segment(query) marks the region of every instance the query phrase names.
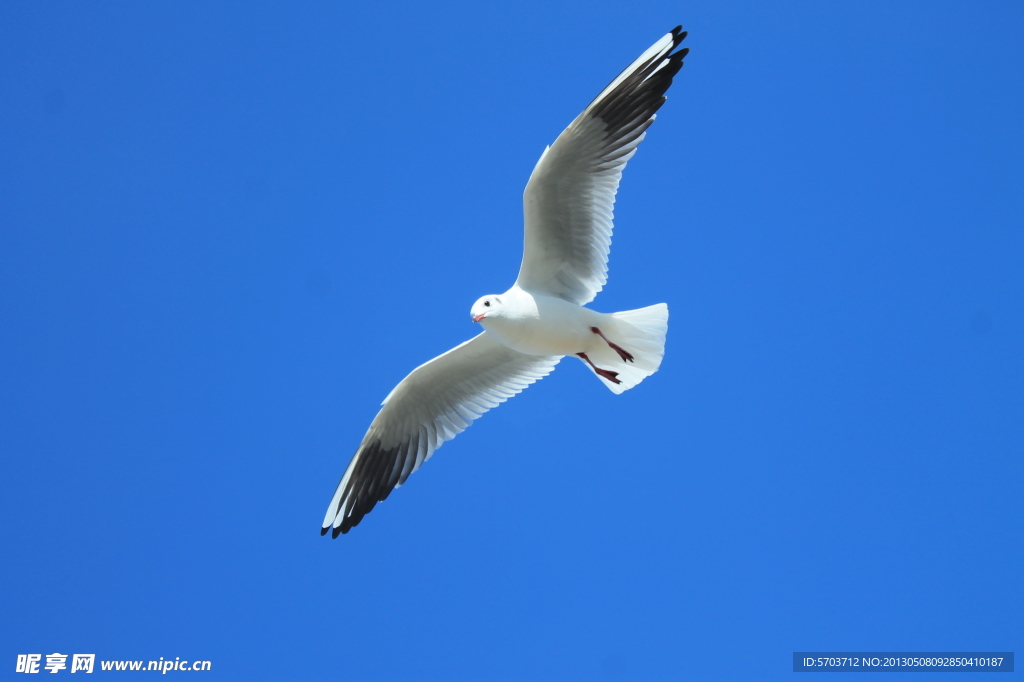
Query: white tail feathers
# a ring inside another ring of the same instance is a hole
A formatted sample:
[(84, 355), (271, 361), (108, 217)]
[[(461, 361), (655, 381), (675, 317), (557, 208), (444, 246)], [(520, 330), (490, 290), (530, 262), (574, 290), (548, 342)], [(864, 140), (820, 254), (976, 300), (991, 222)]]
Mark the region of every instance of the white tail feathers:
[(608, 341), (616, 344), (634, 357), (632, 362), (625, 360), (599, 336), (588, 355), (597, 367), (619, 373), (616, 378), (622, 383), (616, 383), (603, 377), (598, 377), (614, 393), (619, 394), (635, 386), (659, 369), (664, 353), (664, 348), (668, 325), (668, 308), (666, 304), (661, 303), (643, 308), (603, 315), (600, 329)]

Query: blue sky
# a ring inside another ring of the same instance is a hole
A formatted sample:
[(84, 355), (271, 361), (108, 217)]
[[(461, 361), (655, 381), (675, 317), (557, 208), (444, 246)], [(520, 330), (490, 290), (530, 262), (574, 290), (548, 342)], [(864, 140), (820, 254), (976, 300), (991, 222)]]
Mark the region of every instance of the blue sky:
[[(211, 659), (206, 679), (500, 680), (790, 679), (792, 651), (1024, 651), (1024, 418), (1024, 88), (1024, 7), (1014, 2), (823, 3), (619, 2), (359, 3), (348, 1), (286, 3), (4, 3), (0, 8), (0, 508), (4, 551), (0, 670), (11, 675), (17, 653), (94, 652), (99, 659)], [(690, 56), (620, 188), (608, 285), (592, 307), (607, 312), (667, 301), (672, 315), (662, 371), (617, 397), (572, 361), (453, 440), (350, 534), (333, 541), (317, 532), (337, 480), (383, 398), (410, 369), (477, 332), (467, 314), (476, 297), (508, 288), (521, 259), (521, 191), (539, 154), (611, 78), (678, 22), (689, 30)]]

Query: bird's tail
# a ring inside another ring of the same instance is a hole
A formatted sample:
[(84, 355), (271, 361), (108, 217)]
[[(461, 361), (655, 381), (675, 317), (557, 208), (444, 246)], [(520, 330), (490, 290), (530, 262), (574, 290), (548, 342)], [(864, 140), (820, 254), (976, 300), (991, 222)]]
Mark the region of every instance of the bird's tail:
[(617, 379), (622, 383), (616, 383), (604, 377), (600, 377), (603, 383), (615, 393), (619, 394), (635, 386), (659, 369), (664, 353), (664, 348), (668, 325), (668, 307), (664, 302), (644, 308), (619, 312), (606, 315), (601, 330), (608, 339), (633, 356), (633, 361), (623, 360), (612, 347), (602, 344), (598, 351), (591, 353), (591, 358), (598, 367), (617, 372)]

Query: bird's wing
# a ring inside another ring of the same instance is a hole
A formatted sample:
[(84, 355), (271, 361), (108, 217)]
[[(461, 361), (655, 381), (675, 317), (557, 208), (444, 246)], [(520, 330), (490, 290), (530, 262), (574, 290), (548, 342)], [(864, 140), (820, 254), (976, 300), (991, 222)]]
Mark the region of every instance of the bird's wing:
[(632, 156), (665, 99), (664, 95), (682, 64), (688, 49), (674, 51), (687, 34), (677, 27), (650, 48), (606, 87), (541, 156), (529, 179), (524, 195), (525, 233), (524, 256), (517, 282), (521, 288), (533, 292), (550, 294), (581, 305), (591, 302), (607, 281), (607, 263), (612, 231), (614, 201), (623, 168)]
[(484, 332), (415, 369), (392, 390), (372, 423), (342, 477), (323, 521), (322, 534), (333, 528), (333, 536), (349, 532), (378, 502), (383, 500), (444, 443), (463, 431), (477, 418), (551, 372), (563, 356), (534, 356), (513, 351)]

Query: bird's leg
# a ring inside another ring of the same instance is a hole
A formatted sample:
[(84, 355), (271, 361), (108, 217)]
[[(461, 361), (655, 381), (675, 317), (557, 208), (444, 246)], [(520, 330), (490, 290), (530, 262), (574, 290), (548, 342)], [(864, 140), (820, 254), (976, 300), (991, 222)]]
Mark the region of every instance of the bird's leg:
[(619, 384), (622, 382), (618, 379), (617, 380), (618, 373), (613, 371), (597, 368), (585, 353), (580, 352), (575, 354), (585, 360), (593, 369), (596, 373), (614, 383)]
[(616, 344), (607, 339), (607, 338), (598, 327), (591, 327), (592, 332), (601, 336), (601, 337), (612, 349), (616, 351), (622, 360), (626, 362), (634, 362), (634, 356)]

